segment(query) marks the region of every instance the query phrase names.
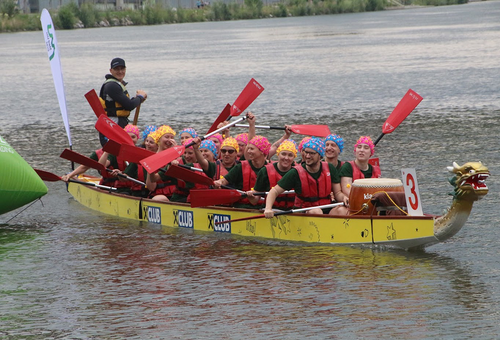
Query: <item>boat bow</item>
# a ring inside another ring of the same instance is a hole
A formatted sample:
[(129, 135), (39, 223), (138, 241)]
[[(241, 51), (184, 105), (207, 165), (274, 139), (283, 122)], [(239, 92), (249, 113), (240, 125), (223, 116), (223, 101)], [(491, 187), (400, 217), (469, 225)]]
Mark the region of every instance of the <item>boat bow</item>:
[(469, 216), (474, 202), (483, 198), (488, 192), (488, 188), (485, 182), (490, 174), (489, 169), (480, 162), (468, 162), (461, 166), (454, 162), (452, 167), (447, 168), (453, 175), (449, 180), (450, 184), (454, 187), (453, 197), (453, 201), (451, 206), (446, 214), (436, 219), (434, 226), (434, 232), (436, 237), (439, 241), (443, 241), (453, 236), (463, 227)]

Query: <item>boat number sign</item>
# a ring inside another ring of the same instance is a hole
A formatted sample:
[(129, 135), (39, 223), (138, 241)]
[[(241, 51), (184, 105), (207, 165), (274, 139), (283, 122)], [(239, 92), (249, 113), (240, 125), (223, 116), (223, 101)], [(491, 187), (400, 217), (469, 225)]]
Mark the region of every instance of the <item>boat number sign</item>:
[(401, 170), (402, 174), (402, 178), (404, 190), (406, 198), (407, 208), (408, 214), (412, 216), (423, 216), (422, 208), (417, 179), (416, 172), (414, 168), (407, 168)]

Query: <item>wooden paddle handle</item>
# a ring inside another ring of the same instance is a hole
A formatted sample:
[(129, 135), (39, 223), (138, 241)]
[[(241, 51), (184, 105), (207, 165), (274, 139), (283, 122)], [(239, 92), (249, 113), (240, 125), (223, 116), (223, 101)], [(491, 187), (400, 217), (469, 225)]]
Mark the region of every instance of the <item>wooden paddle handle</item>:
[(139, 104), (136, 109), (135, 112), (135, 113), (132, 125), (137, 125), (139, 113), (140, 113), (141, 104)]

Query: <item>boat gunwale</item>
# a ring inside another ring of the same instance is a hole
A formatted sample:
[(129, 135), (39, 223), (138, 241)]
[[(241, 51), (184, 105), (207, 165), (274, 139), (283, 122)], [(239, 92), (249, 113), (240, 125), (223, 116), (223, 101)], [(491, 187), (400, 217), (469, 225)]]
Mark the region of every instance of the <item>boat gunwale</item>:
[[(256, 209), (235, 208), (230, 206), (220, 206), (210, 205), (202, 207), (191, 207), (189, 203), (177, 202), (170, 202), (156, 201), (152, 199), (133, 196), (114, 192), (96, 187), (89, 187), (87, 188), (101, 193), (121, 197), (127, 199), (131, 199), (151, 203), (187, 207), (191, 209), (198, 209), (230, 211), (235, 211), (249, 213), (254, 212), (260, 215), (264, 212), (263, 211)], [(424, 220), (434, 219), (440, 216), (435, 215), (425, 214), (422, 216), (400, 215), (334, 215), (322, 214), (302, 213), (298, 212), (290, 215), (303, 216), (308, 216), (316, 218), (325, 218), (329, 219), (333, 218), (346, 219), (369, 219), (378, 220), (382, 219), (395, 220), (401, 219)], [(72, 182), (67, 184), (72, 185), (74, 184), (78, 186), (83, 185), (81, 184)], [(99, 179), (97, 177), (89, 176), (85, 176), (87, 177)]]

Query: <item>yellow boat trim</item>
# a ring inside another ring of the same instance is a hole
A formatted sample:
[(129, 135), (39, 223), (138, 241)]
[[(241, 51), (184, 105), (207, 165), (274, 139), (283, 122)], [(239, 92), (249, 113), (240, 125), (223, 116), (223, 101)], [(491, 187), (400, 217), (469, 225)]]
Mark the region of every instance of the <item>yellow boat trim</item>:
[(249, 237), (288, 241), (342, 245), (386, 245), (405, 249), (433, 244), (439, 242), (434, 235), (434, 216), (428, 216), (344, 216), (340, 217), (325, 215), (299, 214), (301, 213), (281, 215), (271, 219), (262, 218), (230, 223), (214, 224), (217, 222), (263, 214), (259, 211), (216, 206), (197, 208), (191, 208), (189, 204), (177, 203), (164, 203), (117, 194), (112, 194), (99, 189), (75, 183), (68, 183), (68, 190), (75, 199), (83, 205), (93, 210), (113, 216), (152, 223), (167, 227), (184, 228), (209, 232), (234, 234)]

